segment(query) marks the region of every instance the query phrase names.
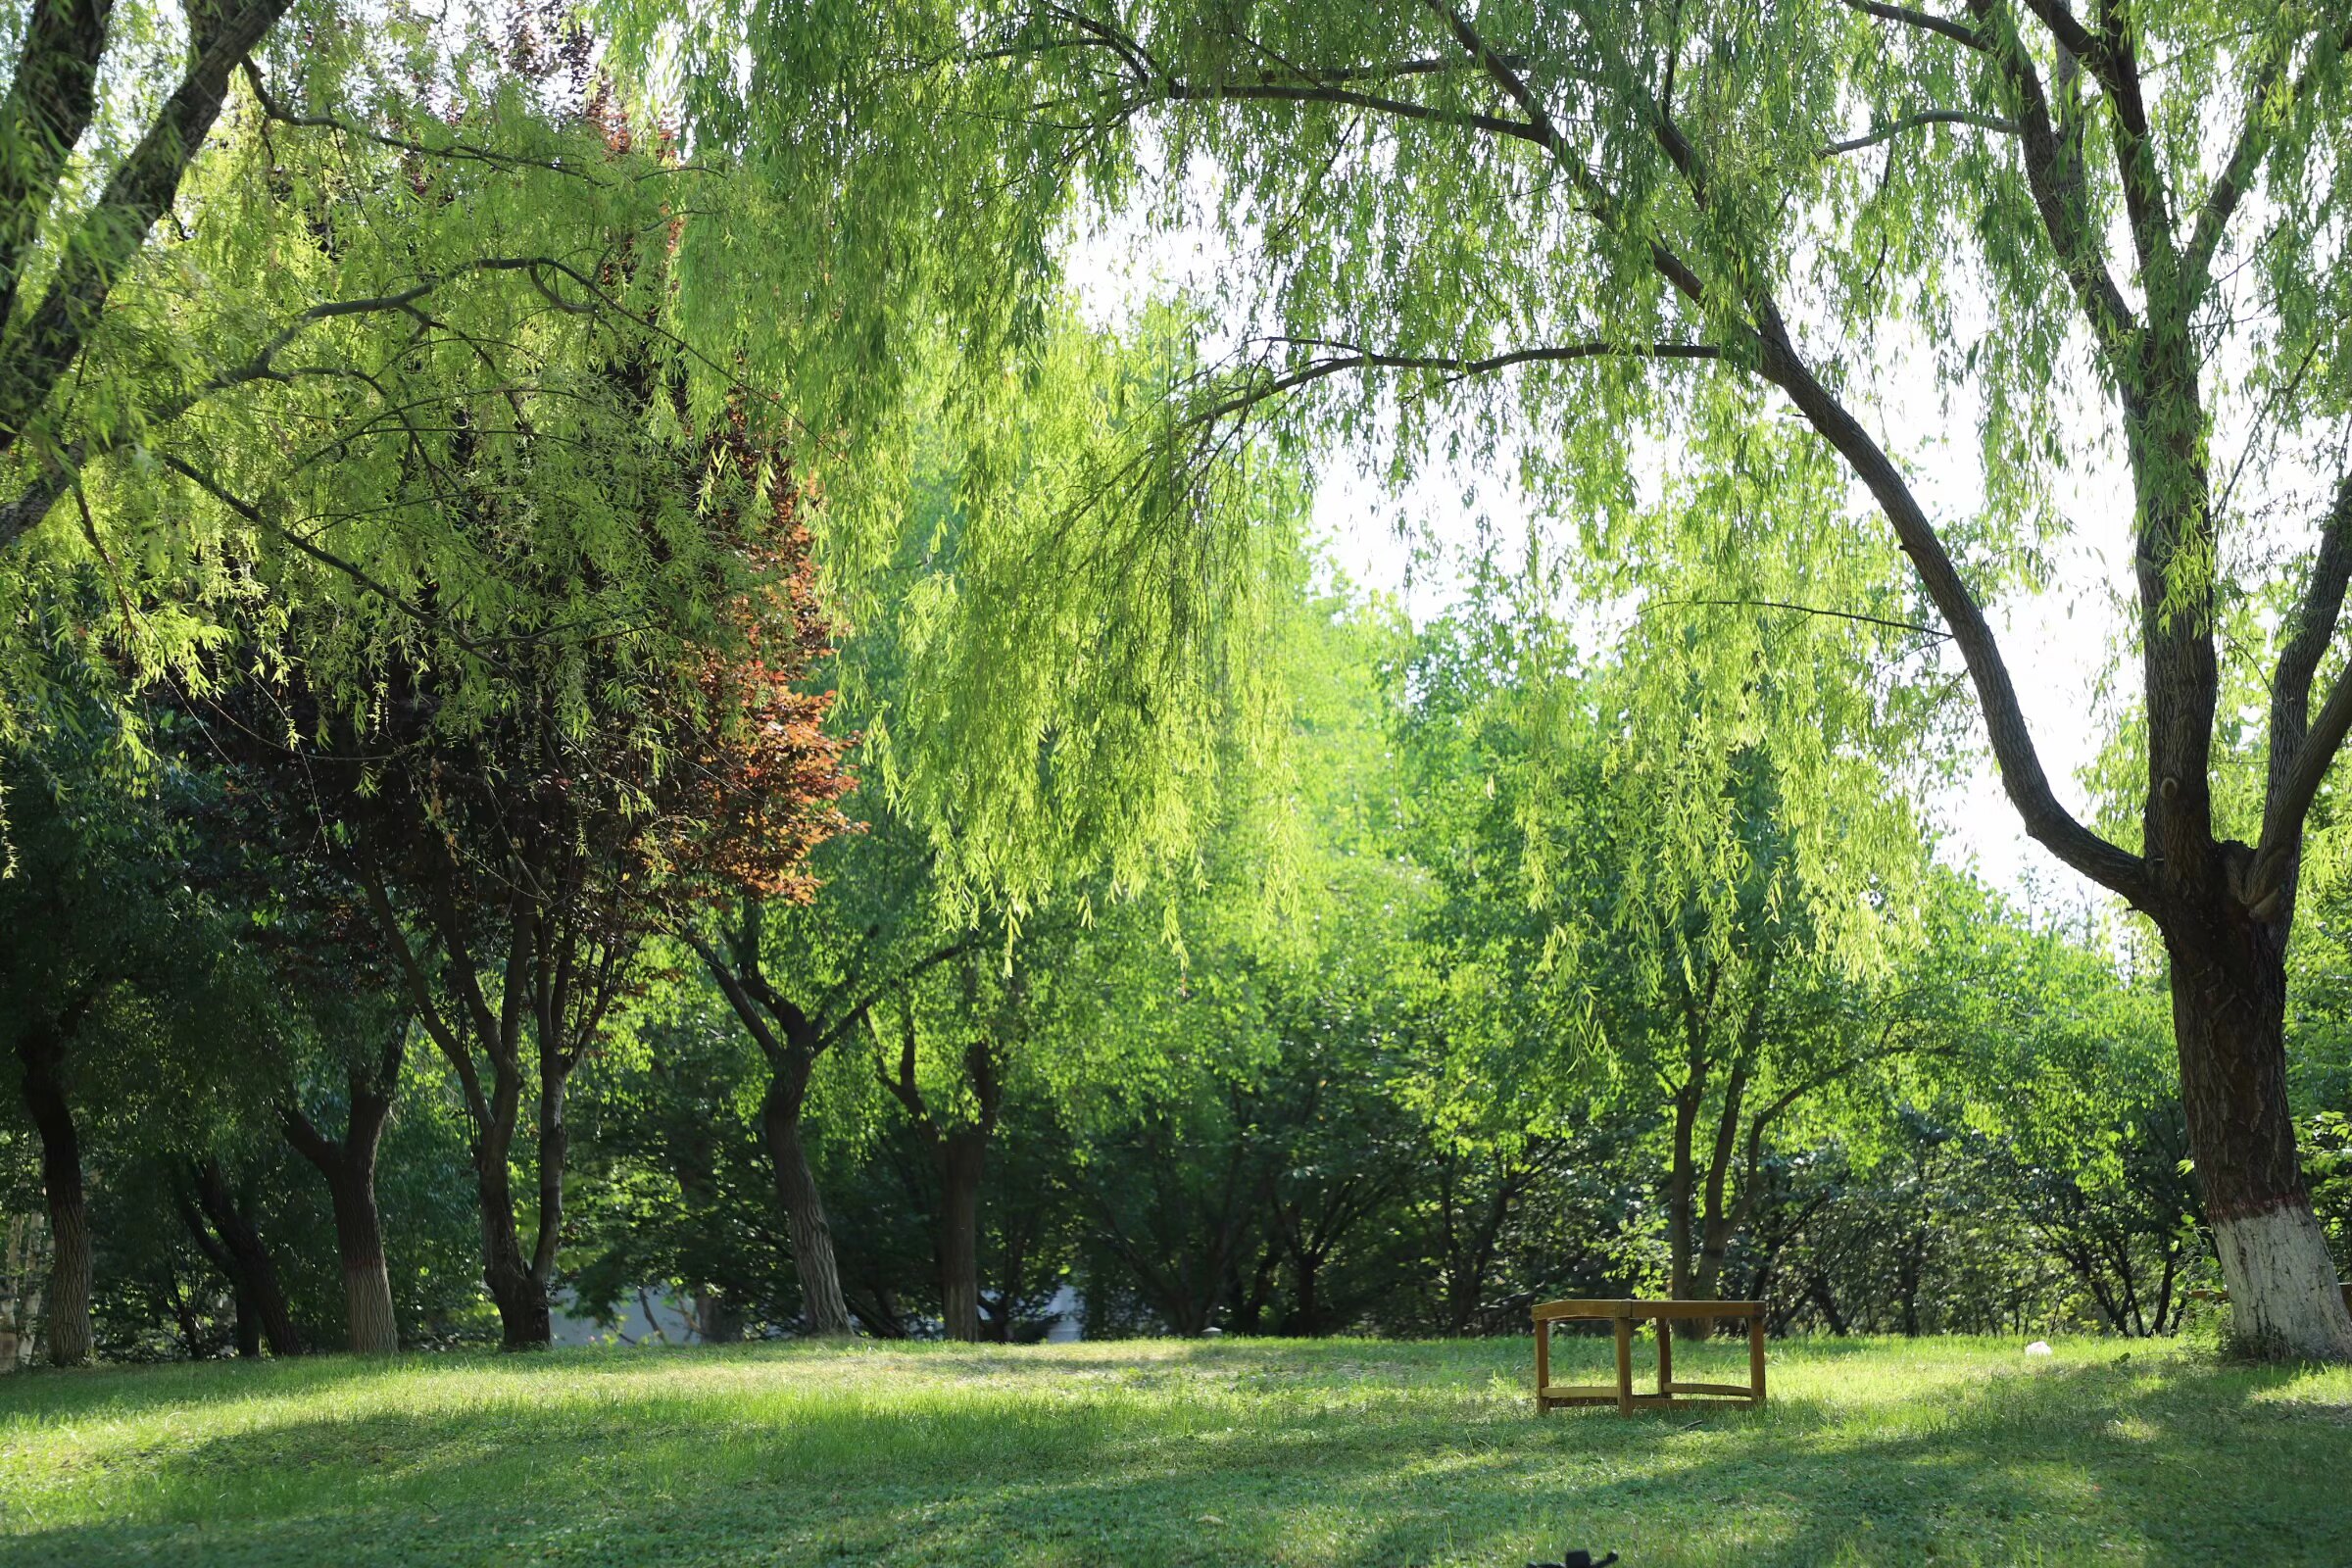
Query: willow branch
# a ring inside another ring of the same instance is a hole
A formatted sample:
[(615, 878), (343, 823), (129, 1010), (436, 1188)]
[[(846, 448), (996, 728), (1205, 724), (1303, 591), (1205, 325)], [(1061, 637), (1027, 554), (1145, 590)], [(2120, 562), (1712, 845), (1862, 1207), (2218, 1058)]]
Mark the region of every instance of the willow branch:
[(1984, 51), (1988, 47), (1980, 35), (1967, 24), (1915, 9), (1868, 0), (1840, 0), (1848, 9), (1902, 25), (1927, 31), (1946, 38), (1973, 50)]
[(1866, 135), (1830, 143), (1820, 149), (1819, 156), (1826, 158), (1867, 149), (1884, 143), (1912, 129), (1938, 123), (1970, 125), (2004, 134), (2019, 134), (2021, 127), (2017, 122), (2002, 117), (1971, 111), (1951, 110), (1928, 110), (1907, 115)]
[(1720, 359), (1722, 351), (1715, 345), (1685, 343), (1621, 344), (1595, 341), (1578, 344), (1537, 347), (1475, 358), (1436, 355), (1412, 355), (1362, 351), (1320, 360), (1256, 385), (1191, 416), (1187, 424), (1206, 425), (1302, 386), (1348, 371), (1374, 369), (1440, 371), (1458, 381), (1526, 364), (1564, 363), (1606, 357), (1633, 357), (1691, 361)]

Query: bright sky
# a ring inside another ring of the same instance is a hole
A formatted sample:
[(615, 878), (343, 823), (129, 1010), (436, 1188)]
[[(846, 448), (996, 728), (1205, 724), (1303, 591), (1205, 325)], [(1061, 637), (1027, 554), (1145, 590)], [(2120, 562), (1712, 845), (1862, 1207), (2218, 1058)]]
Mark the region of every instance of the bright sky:
[[(2086, 794), (2077, 779), (2100, 745), (2093, 699), (2122, 627), (2118, 596), (2128, 590), (2130, 486), (2120, 471), (2093, 470), (2060, 497), (2074, 533), (2052, 547), (2060, 590), (1997, 605), (1990, 613), (2046, 772), (2063, 803), (2086, 815)], [(1455, 589), (1447, 572), (1428, 560), (1472, 542), (1483, 520), (1508, 538), (1525, 534), (1528, 512), (1512, 473), (1469, 471), (1431, 456), (1406, 493), (1392, 494), (1365, 451), (1340, 451), (1325, 460), (1314, 513), (1340, 568), (1361, 587), (1396, 595), (1418, 620), (1445, 608)], [(2029, 839), (2001, 788), (1979, 725), (1978, 759), (1967, 776), (1932, 805), (1947, 835), (1944, 856), (2035, 906), (2073, 911), (2108, 906), (2112, 900)], [(1898, 370), (1879, 401), (1880, 442), (1912, 466), (1916, 488), (1932, 516), (1964, 514), (1977, 504), (1974, 431), (1939, 409), (1927, 375)], [(1205, 234), (1174, 238), (1130, 230), (1080, 241), (1070, 260), (1085, 314), (1105, 323), (1121, 318), (1151, 291), (1199, 284), (1213, 273), (1221, 257)], [(1857, 406), (1867, 424), (1874, 411)]]
[[(1996, 606), (1992, 618), (2046, 771), (2064, 802), (2080, 815), (2087, 812), (2086, 796), (2076, 777), (2092, 760), (2101, 738), (2092, 714), (2096, 687), (2106, 669), (2111, 640), (2121, 635), (2113, 595), (2124, 582), (2116, 553), (2128, 523), (2128, 492), (2107, 488), (2108, 506), (2087, 495), (2069, 508), (2080, 533), (2060, 549), (2068, 589)], [(1468, 544), (1480, 513), (1508, 534), (1525, 533), (1525, 514), (1510, 475), (1479, 474), (1434, 466), (1402, 497), (1390, 493), (1382, 479), (1359, 476), (1363, 455), (1343, 453), (1327, 466), (1316, 501), (1316, 521), (1334, 542), (1333, 557), (1359, 585), (1397, 595), (1417, 620), (1444, 609), (1456, 589), (1449, 577), (1417, 555), (1416, 544)], [(1980, 725), (1979, 756), (1967, 776), (1934, 806), (1947, 833), (1946, 858), (1957, 863), (1972, 860), (1985, 880), (2042, 907), (2098, 906), (2108, 897), (2028, 839), (1984, 747)], [(1923, 489), (1936, 485), (1932, 467), (1923, 476)], [(1400, 517), (1414, 532), (1399, 532)]]

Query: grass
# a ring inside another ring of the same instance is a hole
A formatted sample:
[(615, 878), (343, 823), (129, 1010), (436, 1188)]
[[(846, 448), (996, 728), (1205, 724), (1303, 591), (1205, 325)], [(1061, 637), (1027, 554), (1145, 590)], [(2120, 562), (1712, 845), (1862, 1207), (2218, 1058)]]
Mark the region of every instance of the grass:
[[(1450, 1343), (1153, 1342), (1011, 1348), (878, 1346), (580, 1351), (36, 1373), (0, 1379), (0, 1563), (664, 1564), (1348, 1565), (1512, 1567), (1569, 1544), (1621, 1551), (1626, 1568), (1722, 1564), (2352, 1563), (2352, 1372), (2226, 1367), (2197, 1350), (2080, 1341), (2032, 1362), (2009, 1341), (1793, 1342), (1773, 1347), (1772, 1401), (1763, 1411), (1531, 1413), (1528, 1341)], [(1744, 1370), (1742, 1349), (1677, 1349), (1678, 1374), (1729, 1380)], [(1605, 1340), (1561, 1341), (1559, 1377), (1604, 1376)]]

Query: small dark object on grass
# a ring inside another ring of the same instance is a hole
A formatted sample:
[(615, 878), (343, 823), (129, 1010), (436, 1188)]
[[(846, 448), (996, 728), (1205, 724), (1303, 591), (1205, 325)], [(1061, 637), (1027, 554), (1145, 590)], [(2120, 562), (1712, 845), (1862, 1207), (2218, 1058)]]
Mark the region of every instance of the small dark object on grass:
[(1577, 1548), (1567, 1550), (1560, 1563), (1529, 1563), (1526, 1568), (1604, 1568), (1618, 1561), (1618, 1554), (1612, 1551), (1597, 1560), (1593, 1558), (1588, 1550)]

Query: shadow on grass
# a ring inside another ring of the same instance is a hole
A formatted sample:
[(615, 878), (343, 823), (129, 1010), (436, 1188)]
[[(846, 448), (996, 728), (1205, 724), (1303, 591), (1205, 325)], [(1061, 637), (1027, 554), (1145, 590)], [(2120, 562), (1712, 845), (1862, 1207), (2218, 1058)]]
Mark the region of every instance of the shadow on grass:
[[(2352, 1559), (2352, 1521), (2341, 1479), (2352, 1470), (2352, 1407), (2283, 1400), (2299, 1375), (2161, 1356), (2021, 1371), (1984, 1367), (1921, 1399), (1850, 1403), (1832, 1372), (1760, 1411), (1564, 1412), (1540, 1420), (1491, 1379), (1516, 1359), (1440, 1347), (1218, 1345), (1156, 1349), (1147, 1385), (1069, 1383), (1072, 1373), (1137, 1371), (1137, 1354), (1058, 1352), (1051, 1358), (922, 1350), (907, 1361), (998, 1374), (926, 1395), (921, 1381), (862, 1388), (854, 1353), (828, 1365), (828, 1386), (775, 1385), (738, 1404), (719, 1387), (666, 1391), (662, 1382), (573, 1384), (539, 1404), (300, 1419), (105, 1460), (88, 1481), (101, 1522), (0, 1538), (0, 1559), (30, 1562), (451, 1563), (489, 1561), (1086, 1564), (1514, 1565), (1564, 1544), (1623, 1551), (1626, 1564), (2215, 1561), (2341, 1563)], [(1439, 1397), (1349, 1377), (1408, 1365), (1455, 1374)], [(629, 1372), (679, 1371), (693, 1356), (605, 1357)], [(534, 1358), (473, 1363), (473, 1370), (575, 1371)], [(761, 1349), (708, 1360), (719, 1367), (797, 1358)]]

